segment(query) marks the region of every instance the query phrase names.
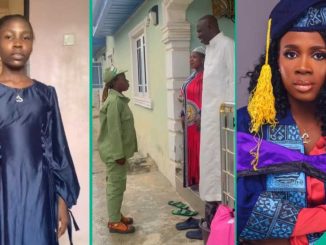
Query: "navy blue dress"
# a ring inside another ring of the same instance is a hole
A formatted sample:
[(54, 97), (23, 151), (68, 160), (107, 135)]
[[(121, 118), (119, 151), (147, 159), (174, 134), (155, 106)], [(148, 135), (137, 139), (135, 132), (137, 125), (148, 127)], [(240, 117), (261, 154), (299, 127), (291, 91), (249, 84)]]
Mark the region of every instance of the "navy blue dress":
[(16, 89), (0, 84), (0, 245), (15, 245), (19, 244), (52, 245), (58, 244), (56, 232), (57, 220), (57, 204), (58, 196), (62, 197), (69, 208), (76, 203), (79, 192), (79, 185), (66, 139), (58, 105), (55, 89), (51, 87), (34, 80), (32, 85), (26, 88)]

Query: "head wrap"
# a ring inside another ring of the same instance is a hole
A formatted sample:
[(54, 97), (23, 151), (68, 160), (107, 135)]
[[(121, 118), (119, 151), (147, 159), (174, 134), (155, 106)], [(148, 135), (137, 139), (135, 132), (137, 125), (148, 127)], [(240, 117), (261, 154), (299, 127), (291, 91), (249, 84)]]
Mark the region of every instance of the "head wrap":
[(103, 79), (104, 83), (109, 84), (110, 84), (110, 83), (117, 75), (127, 72), (127, 70), (120, 70), (113, 66), (109, 67), (111, 68), (106, 68), (104, 72)]
[(194, 52), (201, 53), (201, 54), (205, 55), (205, 50), (206, 52), (205, 47), (201, 46), (199, 46), (195, 48), (191, 51)]

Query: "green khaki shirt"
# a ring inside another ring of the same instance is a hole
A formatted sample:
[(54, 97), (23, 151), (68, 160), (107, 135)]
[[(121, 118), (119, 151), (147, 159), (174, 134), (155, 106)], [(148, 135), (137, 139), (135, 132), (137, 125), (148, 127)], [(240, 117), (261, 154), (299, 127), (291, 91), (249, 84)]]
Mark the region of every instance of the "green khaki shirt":
[(111, 89), (109, 92), (109, 94), (100, 111), (100, 121), (101, 125), (100, 132), (98, 140), (98, 144), (100, 156), (103, 162), (108, 163), (123, 158), (127, 159), (133, 156), (133, 155), (137, 150), (137, 143), (136, 132), (135, 132), (133, 115), (128, 105), (130, 99), (115, 90)]

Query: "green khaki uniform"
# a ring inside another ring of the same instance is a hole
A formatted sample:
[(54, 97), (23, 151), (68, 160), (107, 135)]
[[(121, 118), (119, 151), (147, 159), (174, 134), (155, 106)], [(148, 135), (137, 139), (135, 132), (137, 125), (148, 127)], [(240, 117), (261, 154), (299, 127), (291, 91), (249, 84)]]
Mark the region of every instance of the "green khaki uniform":
[(120, 165), (114, 161), (124, 158), (127, 159), (133, 156), (133, 155), (137, 150), (137, 142), (133, 116), (128, 104), (130, 99), (115, 90), (111, 89), (107, 98), (100, 111), (100, 120), (101, 126), (98, 141), (99, 152), (102, 160), (106, 165), (107, 169), (107, 203), (109, 219), (110, 222), (119, 222), (121, 218), (121, 207), (123, 198), (123, 194), (126, 188), (127, 162), (123, 165)]

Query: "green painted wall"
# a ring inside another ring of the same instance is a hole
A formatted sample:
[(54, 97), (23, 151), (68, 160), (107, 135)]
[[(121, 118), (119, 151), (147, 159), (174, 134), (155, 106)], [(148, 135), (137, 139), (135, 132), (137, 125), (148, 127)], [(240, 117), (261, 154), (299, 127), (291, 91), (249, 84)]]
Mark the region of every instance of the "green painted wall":
[[(191, 26), (191, 49), (192, 49), (198, 46), (202, 45), (198, 39), (197, 36), (196, 28), (198, 19), (199, 19), (203, 16), (208, 14), (212, 14), (212, 7), (211, 0), (194, 0), (190, 5), (187, 10), (187, 14), (186, 17), (189, 22), (190, 22)], [(234, 39), (234, 23), (230, 20), (226, 18), (222, 18), (218, 20), (218, 21), (220, 29), (226, 35)]]
[[(130, 72), (126, 73), (127, 77), (132, 85), (133, 83), (131, 76), (132, 66), (130, 40), (128, 34), (136, 26), (145, 19), (150, 8), (155, 5), (159, 5), (159, 25), (155, 26), (151, 25), (146, 28), (147, 56), (147, 66), (149, 82), (150, 96), (153, 102), (153, 109), (151, 110), (134, 104), (133, 99), (132, 86), (130, 87), (130, 91), (126, 92), (126, 96), (131, 98), (130, 106), (134, 114), (136, 130), (139, 143), (139, 148), (142, 153), (150, 155), (155, 160), (163, 174), (169, 175), (169, 170), (170, 162), (169, 157), (167, 107), (167, 83), (165, 75), (165, 46), (162, 42), (162, 33), (161, 28), (163, 27), (162, 10), (162, 0), (147, 0), (127, 21), (114, 36), (114, 41), (109, 41), (107, 49), (114, 48), (113, 64), (121, 69), (126, 69)], [(188, 8), (186, 16), (191, 25), (191, 49), (201, 44), (196, 37), (196, 28), (197, 20), (204, 15), (212, 13), (211, 0), (194, 0)], [(220, 27), (227, 35), (233, 38), (233, 23), (229, 20), (223, 19), (219, 21)]]
[[(150, 92), (150, 96), (153, 102), (153, 109), (151, 110), (134, 104), (132, 97), (132, 87), (130, 86), (130, 90), (125, 94), (131, 98), (130, 107), (134, 115), (136, 128), (140, 151), (145, 154), (149, 154), (157, 163), (161, 170), (167, 168), (163, 165), (169, 161), (168, 144), (167, 111), (167, 94), (165, 72), (165, 47), (161, 40), (162, 38), (161, 29), (163, 24), (162, 17), (162, 7), (159, 0), (151, 0), (145, 2), (122, 27), (114, 36), (114, 66), (125, 68), (129, 71), (132, 70), (130, 41), (128, 33), (143, 20), (152, 6), (158, 4), (159, 8), (159, 25), (155, 26), (151, 25), (146, 29), (145, 34), (147, 45), (146, 44), (147, 59), (148, 81)], [(131, 72), (127, 72), (126, 75), (130, 82), (130, 85), (133, 83), (131, 76)]]

